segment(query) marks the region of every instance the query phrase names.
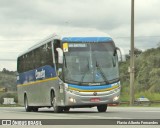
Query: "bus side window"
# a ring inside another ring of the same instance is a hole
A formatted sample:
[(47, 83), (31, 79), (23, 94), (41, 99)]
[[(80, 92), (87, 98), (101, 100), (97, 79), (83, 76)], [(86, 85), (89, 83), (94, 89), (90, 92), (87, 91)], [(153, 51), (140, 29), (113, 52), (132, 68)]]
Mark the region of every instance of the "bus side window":
[(56, 49), (56, 48), (60, 48), (60, 41), (58, 40), (54, 40), (54, 50), (55, 60), (56, 70), (58, 70), (58, 53)]
[(47, 46), (47, 56), (48, 60), (47, 60), (49, 65), (52, 66), (53, 66), (53, 62), (52, 51), (52, 46), (50, 41)]
[(23, 56), (22, 56), (18, 58), (17, 71), (20, 73), (24, 72), (23, 71)]
[(40, 48), (36, 48), (38, 49), (35, 49), (35, 54), (34, 52), (35, 56), (34, 55), (35, 59), (35, 68), (37, 68), (41, 67), (41, 62), (40, 64), (41, 57), (40, 59), (41, 55), (40, 57), (41, 53), (40, 55), (41, 51), (40, 53)]
[(32, 70), (33, 68), (33, 61), (31, 57), (32, 57), (32, 52), (28, 52), (30, 53), (27, 53), (26, 62), (26, 71)]
[(46, 44), (45, 43), (42, 47), (41, 45), (41, 54), (40, 52), (41, 60), (40, 59), (41, 66), (43, 66), (48, 65), (53, 66), (53, 60), (52, 53), (52, 49), (51, 42), (50, 42)]

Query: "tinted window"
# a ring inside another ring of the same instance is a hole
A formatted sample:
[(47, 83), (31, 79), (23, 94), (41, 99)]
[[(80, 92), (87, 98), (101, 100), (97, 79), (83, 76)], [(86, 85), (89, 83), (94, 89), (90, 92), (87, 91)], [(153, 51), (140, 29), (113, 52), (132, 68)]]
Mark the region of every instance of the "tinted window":
[(18, 58), (17, 69), (19, 73), (25, 72), (31, 70), (36, 69), (34, 68), (38, 68), (42, 66), (49, 65), (53, 66), (53, 61), (52, 50), (52, 46), (51, 42), (48, 43), (43, 45), (38, 48), (37, 48), (30, 52), (25, 54), (22, 56)]

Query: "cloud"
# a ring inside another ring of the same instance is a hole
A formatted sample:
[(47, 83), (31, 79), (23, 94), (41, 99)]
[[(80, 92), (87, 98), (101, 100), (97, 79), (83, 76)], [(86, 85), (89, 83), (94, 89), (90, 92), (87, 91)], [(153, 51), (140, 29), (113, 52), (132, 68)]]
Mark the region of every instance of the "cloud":
[[(8, 58), (15, 58), (20, 52), (25, 50), (39, 40), (53, 33), (57, 32), (59, 33), (68, 31), (73, 28), (87, 29), (94, 28), (98, 30), (103, 31), (111, 35), (115, 40), (117, 46), (122, 47), (127, 51), (130, 49), (130, 30), (131, 8), (131, 0), (123, 0), (119, 1), (115, 0), (60, 0), (29, 0), (25, 1), (19, 0), (0, 0), (0, 58), (4, 56)], [(159, 10), (160, 0), (136, 0), (135, 3), (135, 36), (141, 36), (141, 38), (135, 38), (135, 47), (146, 49), (147, 48), (155, 47), (158, 42), (160, 42), (160, 37), (152, 38), (154, 37), (143, 37), (146, 36), (159, 36), (160, 30), (160, 15)], [(8, 54), (8, 50), (12, 52), (12, 54)]]

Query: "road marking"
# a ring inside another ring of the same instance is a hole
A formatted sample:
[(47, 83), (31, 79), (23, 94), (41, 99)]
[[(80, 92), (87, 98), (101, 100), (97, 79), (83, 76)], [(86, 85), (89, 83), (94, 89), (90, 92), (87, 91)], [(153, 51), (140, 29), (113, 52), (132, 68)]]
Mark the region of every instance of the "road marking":
[(146, 113), (151, 112), (156, 112), (154, 113), (160, 112), (160, 111), (133, 111), (136, 112), (148, 112)]

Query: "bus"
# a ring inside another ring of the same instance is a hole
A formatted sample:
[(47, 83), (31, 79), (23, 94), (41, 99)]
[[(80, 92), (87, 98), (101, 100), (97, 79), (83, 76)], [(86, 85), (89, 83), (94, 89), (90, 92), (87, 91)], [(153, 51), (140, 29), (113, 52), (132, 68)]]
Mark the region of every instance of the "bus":
[(76, 35), (74, 34), (61, 35), (53, 34), (50, 36), (39, 42), (18, 56), (17, 61), (17, 82), (18, 100), (19, 104), (24, 106), (26, 112), (34, 111), (38, 111), (39, 108), (46, 107), (53, 107), (53, 110), (55, 113), (66, 112), (72, 108), (97, 107), (98, 112), (106, 112), (108, 104), (114, 104), (119, 102), (120, 92), (121, 88), (120, 81), (118, 63), (118, 58), (117, 51), (119, 50), (116, 46), (113, 40), (110, 36), (105, 33), (95, 33), (93, 34), (89, 33)]

